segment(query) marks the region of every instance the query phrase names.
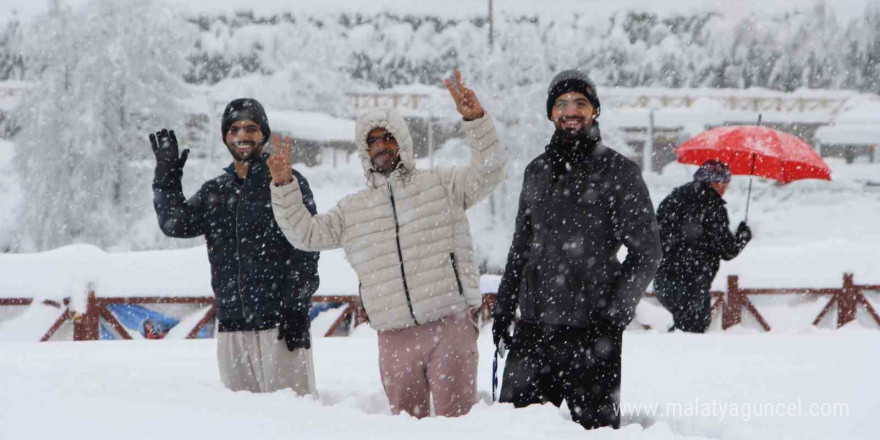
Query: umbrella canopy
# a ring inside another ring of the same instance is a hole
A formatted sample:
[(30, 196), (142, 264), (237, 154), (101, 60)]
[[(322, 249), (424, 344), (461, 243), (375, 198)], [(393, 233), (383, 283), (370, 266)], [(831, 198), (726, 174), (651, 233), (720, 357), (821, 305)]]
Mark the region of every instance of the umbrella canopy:
[(760, 126), (728, 126), (711, 129), (687, 141), (675, 150), (679, 162), (700, 165), (711, 159), (717, 159), (729, 165), (732, 174), (764, 177), (776, 180), (784, 184), (795, 180), (808, 179), (831, 180), (830, 169), (821, 158), (810, 146), (800, 139), (787, 133)]

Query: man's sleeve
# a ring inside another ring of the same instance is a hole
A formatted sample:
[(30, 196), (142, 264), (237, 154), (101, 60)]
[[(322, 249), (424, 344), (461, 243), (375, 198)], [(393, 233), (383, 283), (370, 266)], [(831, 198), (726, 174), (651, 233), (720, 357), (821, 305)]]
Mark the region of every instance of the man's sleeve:
[(526, 177), (521, 191), (512, 244), (510, 248), (504, 273), (498, 289), (493, 315), (494, 319), (513, 319), (518, 301), (518, 295), (522, 279), (522, 274), (524, 267), (529, 260), (532, 237), (532, 228), (530, 214), (530, 209), (526, 201), (527, 181)]
[(745, 243), (739, 240), (729, 229), (729, 218), (725, 206), (718, 206), (712, 208), (709, 214), (703, 222), (704, 234), (703, 246), (712, 252), (717, 253), (723, 260), (730, 260), (737, 256), (745, 247)]
[(303, 195), (298, 178), (291, 183), (277, 187), (271, 180), (267, 183), (270, 187), (272, 202), (273, 213), (279, 227), (287, 239), (295, 248), (305, 251), (316, 251), (334, 249), (342, 246), (342, 235), (344, 231), (344, 222), (342, 210), (338, 205), (326, 213), (322, 214), (315, 214), (315, 210), (309, 209)]
[[(311, 298), (318, 289), (320, 281), (318, 270), (319, 252), (314, 252), (304, 251), (294, 248), (293, 255), (295, 271), (295, 280), (294, 303), (290, 305), (295, 308), (302, 309), (307, 312), (311, 305)], [(302, 195), (302, 202), (311, 215), (317, 214), (317, 209), (314, 198), (307, 180), (297, 172), (293, 172), (299, 184)]]
[(452, 190), (452, 196), (455, 203), (467, 209), (475, 205), (493, 191), (506, 177), (507, 153), (501, 144), (491, 117), (486, 113), (482, 117), (472, 121), (463, 121), (468, 145), (471, 151), (470, 163), (465, 166), (438, 168), (441, 178)]
[(612, 219), (616, 227), (616, 232), (627, 249), (627, 256), (623, 263), (612, 302), (605, 311), (604, 316), (611, 323), (623, 329), (634, 317), (636, 306), (653, 278), (659, 266), (662, 254), (659, 235), (659, 228), (647, 187), (637, 166), (632, 163), (626, 163), (621, 174), (622, 183), (617, 191), (616, 204), (613, 209)]
[(154, 208), (157, 214), (160, 229), (166, 236), (178, 238), (190, 238), (203, 235), (207, 226), (206, 211), (203, 195), (206, 190), (206, 184), (190, 199), (186, 200), (183, 194), (181, 181), (177, 178), (170, 179), (156, 177), (153, 183)]

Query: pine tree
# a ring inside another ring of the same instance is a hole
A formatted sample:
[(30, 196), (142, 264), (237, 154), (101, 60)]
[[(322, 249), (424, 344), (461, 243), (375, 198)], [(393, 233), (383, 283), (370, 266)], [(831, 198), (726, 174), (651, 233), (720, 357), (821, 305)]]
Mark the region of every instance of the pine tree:
[(22, 27), (17, 17), (13, 16), (8, 23), (6, 27), (0, 35), (0, 81), (13, 80), (21, 80), (25, 79), (25, 62), (22, 53)]
[(180, 49), (191, 45), (186, 34), (187, 25), (162, 4), (149, 0), (137, 0), (123, 3), (110, 0), (98, 0), (75, 12), (56, 1), (48, 14), (34, 23), (28, 48), (33, 57), (46, 67), (32, 91), (24, 96), (16, 117), (22, 129), (14, 139), (16, 146), (15, 164), (20, 177), (24, 201), (21, 210), (21, 249), (42, 250), (77, 242), (86, 242), (109, 247), (122, 236), (134, 219), (143, 218), (150, 206), (149, 168), (142, 165), (151, 155), (145, 138), (150, 129), (181, 121), (178, 99), (186, 93), (182, 80), (185, 64)]

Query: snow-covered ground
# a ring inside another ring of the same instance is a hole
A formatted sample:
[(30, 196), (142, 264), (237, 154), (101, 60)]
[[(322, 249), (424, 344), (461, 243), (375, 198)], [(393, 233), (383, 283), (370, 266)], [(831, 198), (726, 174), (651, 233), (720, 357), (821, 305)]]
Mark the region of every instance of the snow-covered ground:
[(808, 335), (738, 334), (689, 335), (629, 332), (625, 336), (621, 399), (624, 405), (622, 430), (604, 429), (587, 433), (569, 419), (566, 411), (547, 405), (515, 410), (509, 405), (491, 404), (491, 332), (487, 325), (478, 340), (481, 354), (478, 385), (481, 401), (465, 418), (417, 420), (404, 415), (392, 417), (379, 380), (375, 332), (363, 327), (350, 338), (315, 338), (313, 346), (319, 398), (299, 398), (285, 391), (265, 395), (225, 391), (217, 374), (214, 340), (175, 341), (0, 343), (0, 439), (64, 438), (97, 440), (104, 439), (344, 439), (564, 439), (573, 438), (662, 440), (667, 439), (876, 439), (880, 377), (875, 369), (880, 359), (880, 336), (873, 330), (818, 331)]

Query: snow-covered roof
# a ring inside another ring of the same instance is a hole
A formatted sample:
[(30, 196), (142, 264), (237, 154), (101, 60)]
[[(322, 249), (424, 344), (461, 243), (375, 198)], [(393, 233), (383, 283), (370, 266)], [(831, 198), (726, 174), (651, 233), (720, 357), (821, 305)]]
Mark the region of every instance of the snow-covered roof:
[(876, 99), (864, 100), (855, 103), (838, 114), (834, 121), (835, 124), (848, 125), (859, 125), (863, 124), (874, 125), (880, 125), (880, 98)]
[(828, 145), (880, 145), (880, 125), (844, 125), (823, 126), (818, 129), (815, 136), (821, 144)]
[(291, 111), (267, 110), (267, 114), (272, 130), (287, 132), (297, 138), (324, 142), (329, 141), (353, 141), (355, 133), (355, 121), (347, 119), (336, 118), (326, 114), (313, 112)]
[(826, 124), (832, 121), (837, 113), (850, 101), (861, 101), (875, 97), (848, 90), (820, 90), (802, 89), (788, 93), (759, 88), (739, 89), (713, 89), (709, 88), (677, 89), (653, 87), (624, 88), (599, 86), (599, 96), (602, 101), (603, 113), (620, 126), (647, 126), (650, 109), (654, 109), (654, 123), (656, 127), (681, 127), (691, 123), (701, 123), (708, 126), (732, 122), (742, 123), (756, 120), (760, 113), (764, 122), (815, 124)]
[(404, 116), (443, 118), (453, 118), (457, 115), (453, 101), (445, 87), (415, 83), (381, 90), (358, 90), (349, 94), (354, 114), (357, 115), (372, 108), (381, 107), (393, 107)]
[[(602, 103), (603, 120), (620, 127), (644, 127), (648, 125), (650, 110), (654, 109), (654, 125), (660, 128), (678, 128), (697, 123), (707, 127), (734, 122), (739, 123), (756, 122), (760, 113), (764, 122), (777, 123), (829, 124), (838, 112), (852, 102), (861, 102), (878, 97), (849, 90), (834, 90), (800, 89), (793, 92), (784, 92), (760, 88), (736, 89), (640, 87), (606, 87), (598, 85), (599, 97)], [(350, 94), (355, 114), (366, 109), (378, 106), (393, 106), (406, 116), (455, 117), (455, 111), (444, 87), (418, 84), (380, 90), (363, 90)]]
[(862, 99), (855, 102), (839, 113), (833, 120), (832, 125), (820, 127), (816, 133), (816, 137), (822, 144), (831, 145), (880, 145), (880, 99)]

